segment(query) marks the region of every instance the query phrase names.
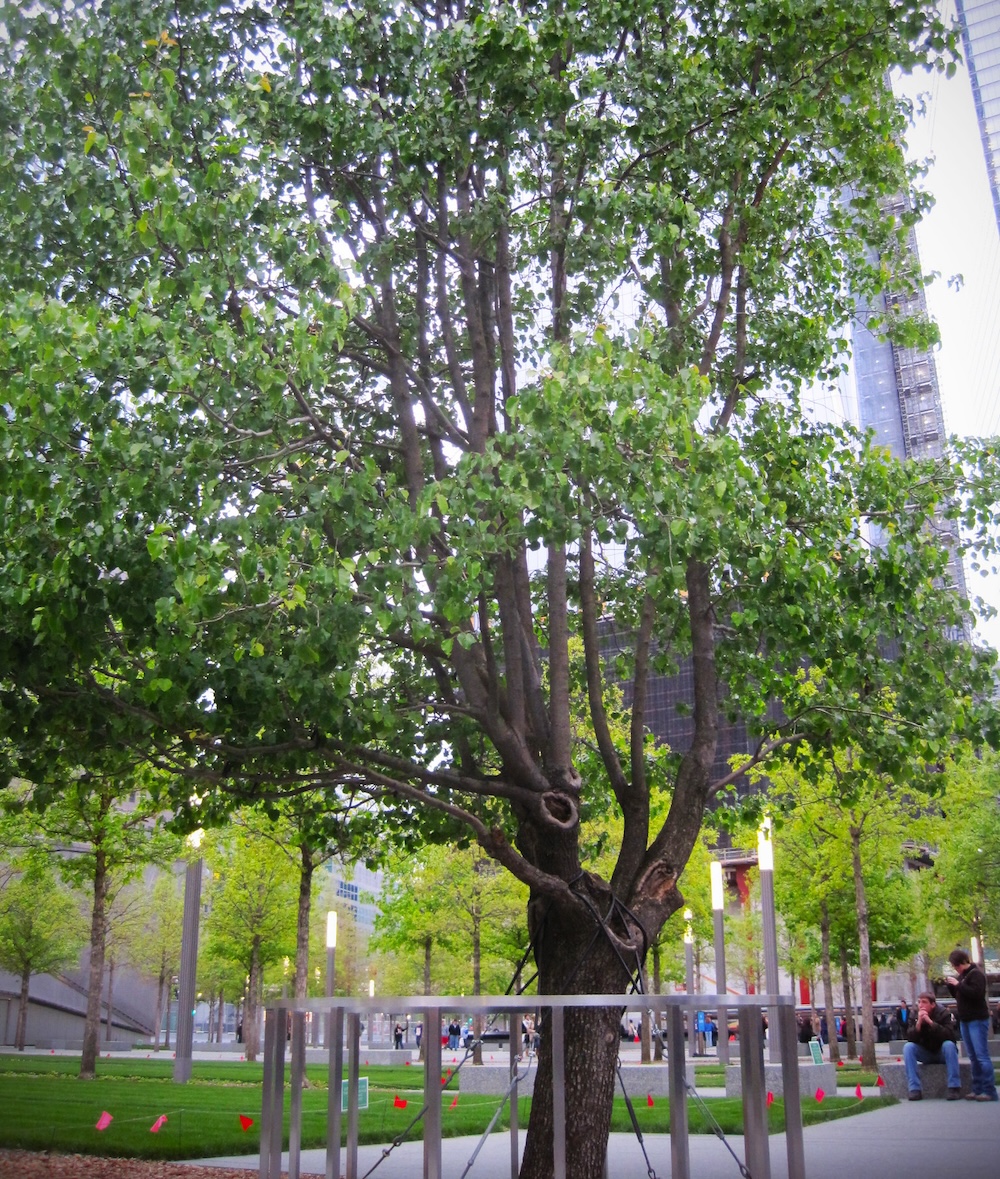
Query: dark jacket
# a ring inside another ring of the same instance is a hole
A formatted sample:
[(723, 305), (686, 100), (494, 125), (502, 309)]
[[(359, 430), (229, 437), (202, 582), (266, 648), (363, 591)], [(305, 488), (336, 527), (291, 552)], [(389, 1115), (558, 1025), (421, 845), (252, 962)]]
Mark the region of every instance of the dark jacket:
[(956, 1014), (960, 1022), (988, 1020), (990, 1016), (987, 1000), (987, 982), (985, 974), (976, 964), (971, 964), (958, 978), (957, 984), (948, 983), (948, 989), (956, 1000)]
[(909, 1021), (907, 1036), (908, 1041), (915, 1043), (929, 1051), (938, 1052), (946, 1040), (957, 1040), (957, 1031), (951, 1013), (937, 1003), (928, 1013), (933, 1022), (929, 1025), (924, 1023), (918, 1030), (917, 1023), (919, 1012)]

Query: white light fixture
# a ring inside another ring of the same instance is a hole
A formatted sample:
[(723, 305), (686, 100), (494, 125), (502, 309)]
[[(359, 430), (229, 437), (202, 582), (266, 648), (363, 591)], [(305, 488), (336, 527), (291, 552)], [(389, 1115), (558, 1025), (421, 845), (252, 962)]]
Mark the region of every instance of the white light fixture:
[(971, 958), (974, 964), (980, 962), (980, 946), (978, 937), (974, 936), (971, 939), (971, 944), (970, 948), (971, 952)]
[(684, 910), (683, 916), (685, 921), (684, 942), (687, 946), (693, 944), (693, 933), (692, 926), (693, 914), (692, 909), (688, 908)]
[(711, 896), (711, 902), (713, 910), (718, 911), (724, 909), (725, 903), (725, 895), (722, 864), (718, 861), (712, 860), (710, 864)]
[(758, 868), (763, 871), (773, 871), (774, 865), (771, 818), (765, 815), (758, 830)]
[(375, 991), (375, 982), (374, 978), (369, 980), (369, 997), (374, 999)]
[(326, 937), (326, 947), (329, 949), (335, 948), (337, 943), (337, 914), (336, 910), (327, 912)]

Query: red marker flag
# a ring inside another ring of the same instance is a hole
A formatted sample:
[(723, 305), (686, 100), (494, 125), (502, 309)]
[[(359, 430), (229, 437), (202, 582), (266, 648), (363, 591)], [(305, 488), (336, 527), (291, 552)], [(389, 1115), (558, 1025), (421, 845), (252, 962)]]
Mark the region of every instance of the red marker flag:
[(844, 1067), (844, 1063), (842, 1060), (838, 1060), (837, 1065), (838, 1068), (842, 1068)]
[(884, 1087), (884, 1081), (880, 1074), (877, 1076), (876, 1085), (879, 1087)]
[(862, 1090), (860, 1084), (856, 1085), (855, 1094), (860, 1101), (863, 1097)]
[(456, 1094), (451, 1103), (449, 1108), (452, 1109), (456, 1108), (458, 1103), (458, 1094)]
[(647, 1094), (647, 1107), (654, 1107), (654, 1100), (652, 1094)]
[(111, 1123), (113, 1119), (112, 1115), (108, 1111), (103, 1111), (100, 1116), (96, 1124), (96, 1129), (99, 1131), (104, 1131)]
[(246, 1132), (254, 1123), (252, 1118), (245, 1115), (239, 1115), (239, 1121), (244, 1132)]
[(815, 1095), (815, 1099), (818, 1103), (822, 1102), (825, 1096), (825, 1091), (821, 1088), (817, 1088)]
[(407, 1107), (407, 1099), (401, 1099), (397, 1094), (394, 1098), (394, 1107), (402, 1109)]
[(162, 1126), (167, 1123), (167, 1115), (160, 1115), (150, 1128), (150, 1133), (158, 1133)]
[(766, 1104), (769, 1108), (773, 1104), (774, 1100), (774, 1095), (772, 1091), (768, 1091), (766, 1098)]

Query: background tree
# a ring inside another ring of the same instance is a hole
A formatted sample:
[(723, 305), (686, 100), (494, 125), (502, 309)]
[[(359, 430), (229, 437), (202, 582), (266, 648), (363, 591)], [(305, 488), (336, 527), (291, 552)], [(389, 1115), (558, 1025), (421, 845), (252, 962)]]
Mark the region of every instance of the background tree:
[(247, 980), (242, 1020), (246, 1059), (255, 1061), (260, 1047), (259, 1027), (265, 970), (295, 951), (297, 874), (289, 859), (273, 840), (256, 835), (248, 828), (235, 823), (223, 831), (211, 832), (206, 841), (205, 860), (213, 876), (206, 894), (210, 910), (204, 922), (207, 952), (236, 966)]
[(23, 1051), (25, 1046), (30, 980), (34, 974), (52, 974), (75, 965), (86, 936), (86, 926), (80, 910), (80, 897), (60, 883), (51, 866), (36, 856), (0, 889), (0, 966), (19, 977), (20, 985), (15, 1041), (16, 1051)]
[(141, 916), (128, 941), (126, 950), (128, 963), (140, 973), (152, 977), (156, 985), (156, 1003), (154, 1021), (154, 1050), (159, 1051), (165, 1004), (174, 977), (179, 973), (183, 916), (183, 882), (172, 870), (157, 874), (154, 880), (141, 893)]
[(1000, 944), (1000, 919), (995, 901), (1000, 880), (1000, 780), (995, 754), (979, 756), (968, 750), (943, 766), (943, 788), (935, 808), (929, 812), (916, 834), (933, 847), (933, 867), (924, 881), (925, 908), (934, 930), (937, 959), (942, 962), (955, 945), (968, 946), (973, 936), (995, 948)]
[(128, 761), (119, 754), (96, 760), (89, 771), (68, 770), (63, 780), (20, 785), (6, 794), (4, 804), (27, 818), (26, 836), (34, 848), (48, 852), (63, 879), (90, 897), (90, 922), (87, 1003), (79, 1077), (92, 1080), (96, 1074), (107, 934), (109, 898), (128, 882), (138, 877), (147, 865), (168, 863), (178, 852), (178, 840), (163, 829), (159, 812), (149, 791), (149, 775), (129, 772)]
[[(714, 771), (721, 700), (751, 723), (758, 760), (804, 736), (847, 749), (864, 728), (886, 774), (919, 747), (934, 760), (957, 722), (975, 734), (989, 695), (990, 660), (957, 642), (967, 608), (947, 587), (947, 557), (928, 525), (935, 511), (967, 512), (971, 536), (992, 518), (997, 457), (899, 467), (848, 432), (804, 420), (797, 397), (806, 381), (835, 377), (856, 296), (893, 298), (920, 280), (900, 248), (912, 217), (887, 214), (881, 198), (913, 187), (896, 140), (906, 118), (883, 82), (890, 69), (946, 60), (950, 41), (929, 0), (701, 2), (668, 11), (650, 0), (484, 5), (476, 12), (366, 0), (362, 10), (316, 3), (235, 11), (210, 1), (106, 0), (73, 8), (45, 0), (9, 15), (0, 168), (0, 366), (6, 391), (0, 433), (5, 514), (0, 559), (0, 660), (8, 769), (39, 781), (64, 750), (129, 749), (174, 771), (173, 808), (196, 824), (230, 806), (227, 790), (360, 792), (379, 800), (396, 829), (473, 839), (527, 887), (541, 991), (624, 991), (664, 923), (685, 902), (678, 885), (708, 804), (731, 777)], [(589, 1012), (568, 1021), (567, 1103), (583, 1127), (568, 1138), (575, 1179), (600, 1175), (611, 1106), (618, 1014)], [(649, 676), (691, 659), (694, 742), (675, 759), (668, 803), (645, 770)], [(583, 778), (573, 742), (571, 638), (582, 640), (599, 779)], [(609, 877), (594, 871), (580, 844), (580, 815), (611, 798), (623, 832)], [(535, 1179), (551, 1168), (550, 1061), (545, 1037), (522, 1173)], [(612, 739), (604, 687), (627, 678), (632, 717), (625, 749)], [(825, 671), (824, 690), (808, 701), (794, 691), (803, 661)], [(886, 724), (878, 702), (887, 686), (910, 727)], [(884, 327), (905, 342), (928, 336), (889, 313)], [(619, 296), (636, 307), (627, 324), (611, 313)], [(865, 526), (875, 520), (887, 539), (873, 550)], [(872, 638), (898, 639), (891, 661)]]

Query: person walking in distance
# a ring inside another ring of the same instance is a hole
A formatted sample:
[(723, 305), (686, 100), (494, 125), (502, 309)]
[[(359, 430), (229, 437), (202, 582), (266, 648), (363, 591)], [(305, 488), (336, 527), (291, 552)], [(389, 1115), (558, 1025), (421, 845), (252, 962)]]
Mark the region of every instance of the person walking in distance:
[(972, 1067), (972, 1091), (966, 1099), (984, 1102), (998, 1102), (998, 1098), (992, 1061), (989, 1053), (988, 1038), (990, 1015), (987, 1000), (987, 981), (984, 972), (974, 963), (966, 949), (955, 949), (948, 956), (954, 972), (944, 980), (956, 1002), (956, 1010), (963, 1042)]

